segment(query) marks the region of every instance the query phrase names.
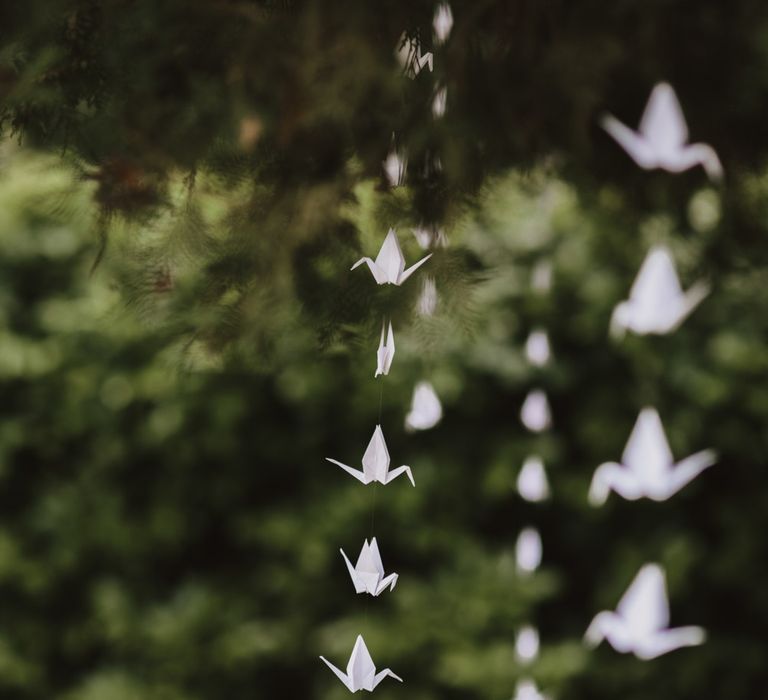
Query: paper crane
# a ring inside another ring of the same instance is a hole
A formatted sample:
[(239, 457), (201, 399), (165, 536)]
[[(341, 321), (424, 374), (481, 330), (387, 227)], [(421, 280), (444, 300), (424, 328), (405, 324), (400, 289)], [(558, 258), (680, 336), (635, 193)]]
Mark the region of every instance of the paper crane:
[(377, 368), (375, 374), (375, 378), (381, 375), (388, 375), (392, 364), (395, 353), (395, 346), (393, 329), (390, 321), (387, 332), (385, 337), (385, 323), (382, 321), (382, 329), (381, 333), (380, 344), (377, 350)]
[(427, 250), (431, 248), (446, 247), (448, 243), (448, 239), (443, 229), (437, 226), (428, 226), (422, 225), (411, 230), (418, 244), (423, 250)]
[(688, 129), (677, 97), (672, 87), (666, 83), (660, 83), (654, 87), (641, 120), (638, 132), (633, 131), (611, 115), (604, 116), (601, 121), (601, 125), (622, 147), (639, 166), (645, 169), (661, 168), (671, 172), (681, 172), (701, 164), (711, 179), (718, 179), (722, 177), (723, 171), (719, 158), (711, 146), (701, 143), (687, 145)]
[(701, 282), (693, 285), (685, 294), (681, 287), (670, 252), (666, 247), (659, 245), (653, 247), (647, 255), (630, 290), (629, 299), (617, 305), (611, 319), (611, 334), (620, 338), (627, 329), (637, 334), (666, 334), (675, 330), (710, 291), (708, 285)]
[(435, 281), (433, 277), (426, 275), (423, 280), (422, 289), (416, 303), (416, 310), (422, 317), (431, 317), (436, 311), (438, 300), (438, 296)]
[[(394, 188), (403, 185), (405, 181), (405, 177), (407, 169), (407, 158), (404, 152), (399, 151), (393, 146), (383, 163), (385, 174), (390, 187)], [(393, 135), (393, 145), (394, 143), (394, 133)]]
[(609, 492), (613, 490), (625, 499), (634, 500), (644, 497), (657, 501), (668, 499), (716, 461), (716, 453), (712, 450), (700, 451), (675, 464), (659, 415), (654, 408), (645, 408), (640, 412), (623, 453), (621, 464), (611, 462), (600, 465), (593, 476), (589, 492), (589, 501), (596, 506), (602, 505), (607, 499)]
[(525, 625), (518, 630), (515, 640), (515, 657), (519, 664), (526, 665), (534, 661), (539, 656), (540, 640), (538, 630), (534, 627), (530, 625)]
[(542, 558), (542, 541), (539, 533), (534, 527), (527, 527), (520, 532), (517, 540), (515, 550), (516, 567), (518, 574), (525, 575), (535, 572), (541, 564)]
[(525, 427), (532, 432), (541, 432), (549, 428), (552, 422), (550, 406), (545, 392), (539, 389), (536, 389), (529, 392), (525, 399), (520, 412), (521, 420)]
[(548, 696), (545, 695), (540, 692), (535, 682), (530, 679), (522, 679), (517, 682), (515, 694), (513, 700), (549, 700)]
[(550, 360), (551, 356), (551, 352), (548, 335), (544, 330), (539, 329), (531, 331), (526, 341), (525, 348), (526, 358), (531, 365), (538, 367), (544, 367)]
[(435, 44), (443, 44), (448, 39), (453, 25), (453, 17), (451, 8), (448, 3), (443, 2), (438, 4), (436, 7), (433, 19), (433, 27)]
[(384, 678), (388, 676), (402, 682), (402, 679), (387, 668), (377, 673), (375, 666), (362, 636), (358, 635), (346, 669), (346, 675), (322, 656), (319, 657), (336, 675), (352, 693), (362, 690), (373, 691)]
[(438, 85), (434, 93), (431, 107), (433, 118), (438, 119), (442, 118), (445, 114), (447, 103), (447, 87), (443, 84), (438, 84)]
[(532, 455), (527, 457), (518, 476), (517, 483), (517, 488), (518, 492), (522, 498), (530, 502), (541, 502), (545, 500), (549, 497), (550, 493), (549, 485), (543, 461), (538, 455)]
[(432, 385), (428, 382), (423, 381), (418, 383), (415, 387), (410, 411), (405, 418), (405, 426), (407, 430), (425, 430), (433, 427), (442, 419), (442, 407), (439, 399)]
[(388, 587), (393, 591), (399, 574), (393, 573), (385, 577), (383, 565), (375, 536), (370, 543), (366, 539), (354, 568), (342, 548), (340, 551), (345, 561), (354, 585), (356, 593), (367, 593), (376, 597)]
[(426, 256), (406, 270), (404, 258), (395, 230), (390, 228), (377, 256), (375, 261), (368, 257), (363, 257), (354, 264), (351, 269), (353, 270), (364, 263), (367, 264), (377, 284), (381, 285), (388, 284), (402, 285), (413, 273), (431, 257), (431, 253)]
[(415, 484), (410, 467), (403, 465), (389, 472), (390, 458), (381, 427), (377, 425), (362, 459), (362, 472), (331, 458), (325, 458), (330, 462), (339, 466), (364, 484), (368, 484), (372, 482), (379, 482), (383, 484), (388, 484), (400, 475), (405, 473), (415, 488)]
[(426, 65), (431, 73), (433, 69), (433, 54), (430, 52), (422, 53), (421, 45), (419, 39), (415, 37), (409, 37), (406, 32), (402, 32), (396, 48), (395, 54), (406, 76), (413, 79)]
[(692, 626), (668, 629), (669, 611), (664, 570), (657, 564), (644, 565), (619, 602), (615, 612), (603, 611), (594, 618), (585, 635), (586, 644), (596, 646), (606, 638), (616, 651), (623, 653), (632, 652), (640, 659), (649, 660), (681, 647), (700, 645), (705, 640), (705, 632), (701, 627)]

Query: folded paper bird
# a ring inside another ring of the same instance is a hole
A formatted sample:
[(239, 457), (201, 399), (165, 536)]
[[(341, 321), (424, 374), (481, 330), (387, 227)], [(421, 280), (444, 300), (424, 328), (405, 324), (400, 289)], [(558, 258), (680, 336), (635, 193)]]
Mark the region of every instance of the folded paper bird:
[(585, 635), (585, 642), (591, 646), (596, 646), (605, 638), (615, 650), (623, 653), (632, 652), (640, 659), (649, 660), (679, 648), (702, 644), (705, 638), (705, 632), (701, 627), (692, 626), (669, 629), (669, 610), (664, 571), (658, 564), (646, 564), (640, 571), (617, 605), (616, 612), (603, 611), (594, 618)]
[(525, 625), (518, 630), (515, 640), (515, 657), (519, 664), (525, 665), (535, 661), (539, 654), (540, 640), (538, 630), (534, 627), (530, 625)]
[(413, 273), (431, 257), (431, 253), (426, 256), (406, 270), (405, 261), (395, 230), (390, 228), (386, 237), (375, 260), (368, 257), (363, 257), (352, 266), (352, 271), (364, 263), (368, 266), (377, 284), (381, 285), (386, 284), (402, 285)]
[(405, 75), (413, 80), (417, 76), (426, 65), (431, 73), (433, 69), (433, 56), (432, 52), (422, 53), (422, 48), (419, 39), (414, 36), (410, 36), (405, 32), (403, 32), (398, 42), (395, 52), (396, 57), (401, 66)]
[(398, 187), (404, 184), (407, 170), (407, 158), (404, 152), (397, 150), (393, 144), (392, 148), (383, 162), (383, 166), (388, 183), (393, 188)]
[(388, 375), (392, 364), (395, 353), (395, 345), (393, 329), (390, 321), (385, 337), (385, 323), (383, 320), (380, 340), (380, 344), (377, 350), (377, 366), (375, 374), (375, 378), (381, 375)]
[(525, 399), (521, 409), (521, 421), (527, 429), (533, 432), (541, 432), (547, 429), (551, 426), (551, 412), (548, 400), (545, 392), (541, 390), (537, 389), (529, 392)]
[(399, 575), (395, 572), (385, 577), (383, 565), (375, 536), (370, 543), (366, 539), (354, 568), (342, 548), (340, 551), (345, 561), (354, 585), (356, 593), (367, 593), (376, 597), (388, 587), (393, 591)]
[(381, 427), (377, 425), (362, 459), (363, 470), (355, 469), (332, 458), (325, 458), (330, 462), (339, 466), (354, 477), (364, 484), (379, 482), (383, 484), (388, 484), (400, 475), (405, 473), (415, 488), (415, 484), (410, 466), (403, 465), (389, 472), (390, 458)]
[(447, 87), (443, 84), (438, 84), (433, 96), (432, 107), (432, 114), (435, 119), (439, 119), (443, 117), (445, 113), (447, 104)]
[(416, 310), (422, 317), (431, 317), (436, 311), (438, 301), (438, 297), (435, 280), (432, 276), (426, 275), (423, 280), (421, 291), (416, 304)]
[(425, 381), (421, 381), (415, 387), (410, 411), (405, 418), (405, 427), (409, 430), (425, 430), (433, 427), (442, 419), (442, 407), (440, 401), (431, 384)]
[(549, 697), (541, 693), (533, 680), (529, 679), (522, 679), (517, 682), (515, 694), (513, 700), (549, 700)]
[(538, 455), (530, 455), (525, 461), (518, 476), (517, 483), (517, 488), (518, 492), (522, 498), (530, 502), (541, 502), (545, 500), (549, 497), (550, 493), (549, 485), (543, 461)]
[(433, 25), (434, 39), (436, 44), (443, 44), (449, 37), (453, 24), (453, 17), (451, 8), (448, 3), (443, 2), (436, 5), (433, 21)]
[(320, 658), (335, 674), (352, 693), (362, 690), (373, 691), (384, 678), (388, 676), (402, 682), (401, 678), (395, 674), (388, 668), (376, 673), (376, 669), (362, 636), (358, 635), (346, 669), (346, 675), (322, 656)]
[(424, 250), (441, 247), (444, 248), (448, 245), (448, 239), (443, 229), (437, 226), (428, 226), (422, 225), (411, 230), (419, 246)]
[(654, 87), (644, 112), (637, 133), (609, 114), (604, 116), (601, 121), (602, 126), (622, 147), (639, 166), (645, 169), (661, 168), (674, 173), (685, 171), (696, 165), (702, 165), (710, 178), (716, 180), (722, 178), (723, 170), (719, 158), (712, 147), (704, 143), (687, 144), (688, 130), (679, 101), (672, 87), (666, 83), (660, 83)]
[(526, 358), (532, 366), (541, 367), (545, 366), (550, 361), (551, 351), (548, 336), (545, 330), (538, 329), (532, 331), (526, 340), (525, 349)]
[(671, 254), (665, 246), (657, 245), (652, 248), (647, 255), (630, 290), (629, 299), (620, 303), (616, 306), (611, 319), (611, 334), (619, 338), (628, 330), (638, 334), (667, 334), (678, 328), (685, 319), (710, 291), (708, 285), (702, 282), (695, 284), (686, 292), (682, 290)]
[(538, 530), (532, 527), (527, 527), (520, 532), (517, 540), (515, 550), (516, 566), (518, 573), (523, 575), (532, 573), (536, 571), (540, 565), (542, 560), (542, 541)]
[(627, 500), (635, 500), (644, 497), (657, 501), (663, 501), (668, 499), (716, 461), (716, 453), (709, 449), (698, 452), (675, 464), (659, 415), (654, 408), (645, 408), (640, 412), (623, 453), (621, 463), (608, 462), (601, 465), (595, 471), (589, 491), (589, 502), (595, 506), (603, 505), (612, 490)]

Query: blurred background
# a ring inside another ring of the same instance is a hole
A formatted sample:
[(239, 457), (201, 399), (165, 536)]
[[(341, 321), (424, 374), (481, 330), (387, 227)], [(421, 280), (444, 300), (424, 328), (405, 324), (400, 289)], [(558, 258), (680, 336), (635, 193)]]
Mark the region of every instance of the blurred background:
[[(341, 698), (349, 694), (317, 656), (344, 668), (357, 635), (363, 634), (378, 668), (389, 667), (405, 681), (385, 680), (375, 691), (383, 699), (513, 698), (518, 680), (532, 678), (547, 696), (564, 700), (760, 698), (768, 681), (767, 443), (768, 275), (768, 7), (756, 2), (625, 1), (613, 2), (452, 2), (453, 28), (442, 43), (433, 28), (435, 3), (199, 0), (33, 0), (0, 5), (0, 697), (12, 700), (216, 700), (220, 698)], [(719, 462), (667, 502), (625, 501), (613, 494), (602, 509), (589, 506), (586, 495), (596, 466), (619, 458), (641, 407), (657, 407), (676, 459), (713, 447)], [(645, 663), (604, 645), (591, 652), (580, 641), (595, 613), (613, 608), (643, 563), (666, 567), (672, 626), (702, 625), (707, 643)], [(695, 141), (711, 142), (724, 162), (725, 181), (712, 185), (700, 167), (679, 175), (641, 171), (597, 125), (606, 109), (634, 128), (655, 82), (675, 85)], [(654, 243), (672, 250), (684, 289), (703, 279), (713, 290), (675, 334), (609, 338), (609, 321)], [(441, 230), (448, 242), (402, 286), (377, 286), (367, 269), (348, 269), (363, 255), (375, 256), (390, 226), (396, 228), (408, 265), (424, 256), (412, 229)], [(416, 481), (365, 487), (325, 460), (326, 456), (357, 467), (377, 422), (382, 425), (394, 466), (410, 464)], [(386, 571), (401, 575), (395, 591), (357, 597), (338, 548), (354, 559), (369, 536), (377, 536)], [(404, 422), (417, 381), (430, 381), (442, 403), (443, 420), (429, 431), (407, 431)], [(538, 504), (520, 498), (515, 481), (530, 454), (544, 461), (552, 497)], [(539, 387), (549, 395), (553, 425), (538, 434), (525, 429), (519, 414), (527, 393)], [(526, 526), (542, 533), (543, 563), (528, 576), (517, 572), (515, 542)], [(390, 375), (374, 379), (381, 320), (393, 321), (397, 351)], [(409, 79), (394, 54), (403, 41), (418, 41), (434, 62)], [(541, 368), (526, 359), (525, 341), (535, 329), (547, 330), (553, 357)], [(527, 624), (538, 628), (542, 648), (532, 662), (515, 656), (515, 635)], [(404, 184), (392, 188), (382, 164), (394, 146), (409, 158)], [(444, 115), (432, 113), (439, 88), (447, 89)]]

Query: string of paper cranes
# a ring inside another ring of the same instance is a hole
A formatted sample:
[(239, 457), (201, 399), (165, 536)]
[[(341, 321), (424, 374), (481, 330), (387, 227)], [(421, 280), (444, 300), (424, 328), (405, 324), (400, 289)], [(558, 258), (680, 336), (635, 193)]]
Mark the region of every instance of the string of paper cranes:
[[(619, 462), (605, 462), (596, 468), (587, 494), (592, 506), (603, 506), (612, 491), (629, 502), (642, 498), (666, 501), (717, 461), (715, 452), (707, 448), (675, 463), (658, 411), (651, 407), (641, 409)], [(670, 629), (665, 572), (661, 566), (651, 562), (640, 569), (613, 611), (598, 612), (584, 635), (584, 643), (592, 648), (605, 640), (616, 650), (646, 661), (676, 649), (704, 643), (705, 631), (695, 626)], [(640, 167), (677, 173), (701, 165), (712, 180), (721, 180), (724, 171), (715, 150), (706, 143), (688, 143), (688, 128), (678, 99), (671, 85), (662, 82), (654, 87), (636, 132), (608, 113), (599, 123)], [(657, 244), (648, 251), (626, 298), (615, 306), (608, 331), (618, 340), (628, 332), (640, 335), (673, 333), (709, 293), (709, 285), (700, 281), (684, 292), (669, 248)], [(374, 597), (396, 588), (398, 573), (385, 573), (377, 538), (372, 535), (363, 544), (355, 564), (339, 549), (356, 593)], [(395, 229), (390, 228), (375, 259), (365, 256), (353, 264), (351, 270), (366, 264), (376, 284), (401, 286), (432, 257), (431, 251), (408, 268)], [(325, 458), (364, 484), (388, 484), (404, 473), (415, 487), (411, 466), (403, 465), (390, 470), (390, 457), (381, 425), (377, 424), (362, 458), (361, 470), (329, 457)], [(350, 692), (373, 691), (386, 677), (403, 680), (388, 668), (378, 672), (361, 634), (357, 636), (345, 672), (320, 657)], [(408, 432), (433, 428), (443, 417), (440, 400), (429, 382), (417, 383), (404, 427)], [(534, 450), (524, 460), (516, 481), (517, 493), (525, 500), (536, 504), (550, 498), (551, 490), (543, 457)], [(535, 436), (549, 430), (553, 423), (551, 406), (545, 390), (536, 385), (529, 390), (519, 412), (523, 426)], [(424, 68), (433, 71), (434, 54), (423, 50), (418, 35), (403, 33), (394, 52), (405, 76), (414, 80)], [(543, 551), (541, 535), (534, 526), (521, 529), (514, 548), (517, 575), (529, 576), (541, 566)], [(545, 328), (532, 327), (524, 346), (526, 361), (535, 370), (544, 370), (552, 361), (551, 341)], [(533, 624), (524, 624), (516, 630), (514, 647), (517, 663), (525, 669), (539, 657), (540, 633)], [(376, 378), (390, 374), (395, 354), (393, 322), (385, 318), (382, 322), (379, 345), (376, 352)], [(382, 164), (390, 188), (402, 186), (406, 181), (408, 160), (404, 149), (398, 147), (393, 133), (391, 150)], [(436, 6), (433, 23), (433, 43), (438, 47), (449, 39), (454, 18), (447, 2)], [(419, 315), (433, 315), (438, 299), (434, 277), (425, 274), (416, 308)], [(428, 250), (447, 245), (444, 233), (436, 227), (420, 226), (412, 231), (421, 249)], [(532, 272), (531, 290), (544, 295), (552, 288), (552, 264), (541, 259)], [(517, 683), (513, 700), (549, 700), (526, 671)], [(448, 97), (444, 82), (436, 83), (431, 106), (434, 119), (443, 117)], [(441, 169), (436, 157), (433, 170)]]
[[(399, 578), (397, 573), (385, 574), (377, 538), (373, 535), (370, 540), (366, 539), (354, 566), (344, 551), (340, 550), (356, 593), (377, 597), (386, 590), (393, 591)], [(377, 424), (362, 459), (362, 470), (352, 467), (332, 458), (327, 459), (364, 484), (389, 484), (403, 473), (415, 488), (415, 483), (411, 467), (406, 464), (390, 470), (390, 456), (381, 426)], [(352, 271), (365, 263), (377, 285), (402, 285), (432, 256), (430, 252), (408, 268), (395, 230), (390, 228), (375, 259), (363, 257), (352, 266)], [(358, 635), (344, 673), (324, 657), (320, 657), (350, 692), (373, 691), (387, 676), (401, 682), (402, 678), (387, 668), (378, 673), (362, 635)], [(435, 426), (442, 419), (442, 408), (439, 398), (429, 382), (423, 381), (415, 386), (410, 409), (405, 419), (406, 431), (426, 430)], [(412, 79), (424, 68), (433, 69), (433, 53), (423, 53), (418, 39), (410, 38), (404, 33), (398, 45), (396, 54), (405, 74)], [(391, 370), (396, 350), (392, 320), (383, 319), (379, 344), (377, 349), (375, 378), (388, 375)], [(407, 170), (407, 158), (403, 150), (397, 150), (394, 134), (392, 149), (383, 163), (384, 171), (390, 187), (394, 188), (404, 184)], [(450, 5), (441, 2), (436, 8), (433, 25), (436, 44), (444, 44), (450, 33), (453, 21)], [(417, 305), (418, 312), (426, 317), (432, 315), (437, 305), (437, 293), (434, 278), (426, 276)], [(445, 235), (438, 228), (420, 227), (412, 231), (422, 249), (446, 245)], [(445, 113), (447, 93), (445, 86), (437, 86), (431, 108), (436, 119)]]

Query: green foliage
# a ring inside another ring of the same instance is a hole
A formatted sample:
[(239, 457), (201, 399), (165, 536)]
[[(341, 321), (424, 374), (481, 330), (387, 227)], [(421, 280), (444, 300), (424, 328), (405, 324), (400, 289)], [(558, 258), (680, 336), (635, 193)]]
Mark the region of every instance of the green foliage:
[[(760, 536), (768, 524), (765, 479), (768, 350), (765, 141), (768, 14), (753, 2), (498, 3), (454, 3), (454, 35), (443, 48), (429, 46), (432, 3), (33, 0), (0, 6), (0, 127), (7, 138), (0, 148), (0, 695), (13, 700), (194, 700), (248, 697), (345, 697), (345, 691), (316, 657), (321, 653), (343, 666), (358, 632), (364, 634), (376, 662), (401, 674), (407, 684), (383, 683), (377, 697), (510, 698), (518, 678), (529, 674), (560, 700), (760, 697), (764, 684), (768, 607)], [(611, 500), (598, 512), (585, 504), (593, 468), (619, 456), (640, 407), (657, 406), (676, 456), (713, 446), (720, 462), (666, 504)], [(661, 78), (677, 85), (695, 139), (713, 143), (727, 167), (724, 187), (708, 187), (698, 169), (678, 176), (641, 172), (595, 125), (602, 109), (636, 122), (651, 85)], [(589, 653), (579, 641), (594, 612), (613, 606), (640, 566), (650, 560), (667, 568), (673, 624), (701, 624), (710, 632), (707, 643), (646, 664), (604, 648)], [(685, 286), (702, 277), (712, 282), (712, 294), (675, 335), (609, 340), (607, 326), (649, 246), (660, 241), (672, 248)], [(408, 261), (421, 255), (409, 229), (442, 225), (450, 241), (402, 288), (377, 287), (365, 269), (348, 270), (361, 255), (375, 255), (389, 226), (396, 227)], [(377, 421), (384, 427), (393, 463), (412, 465), (417, 483), (364, 488), (323, 459), (359, 460)], [(402, 575), (394, 593), (367, 600), (355, 596), (337, 548), (354, 555), (370, 534), (378, 536), (386, 568)], [(408, 435), (401, 427), (415, 381), (432, 380), (446, 410), (443, 422), (432, 431)], [(555, 499), (535, 507), (516, 497), (514, 483), (522, 461), (534, 450), (545, 458)], [(392, 51), (404, 27), (435, 51), (435, 74), (405, 79)], [(521, 427), (517, 413), (528, 389), (544, 386), (553, 404), (554, 430), (535, 437)], [(513, 546), (520, 529), (534, 523), (544, 535), (544, 568), (528, 579), (515, 573)], [(374, 381), (374, 352), (384, 315), (394, 321), (398, 354), (391, 376)], [(394, 133), (410, 155), (407, 187), (387, 189), (380, 168)], [(542, 630), (542, 655), (529, 669), (514, 661), (514, 630), (530, 621)], [(521, 344), (537, 326), (548, 329), (556, 361), (544, 370), (526, 364)], [(440, 299), (434, 317), (414, 312), (426, 276), (434, 277)], [(547, 296), (531, 290), (531, 272), (544, 260), (553, 264), (554, 286)], [(433, 121), (429, 107), (436, 79), (448, 85), (447, 115)]]

